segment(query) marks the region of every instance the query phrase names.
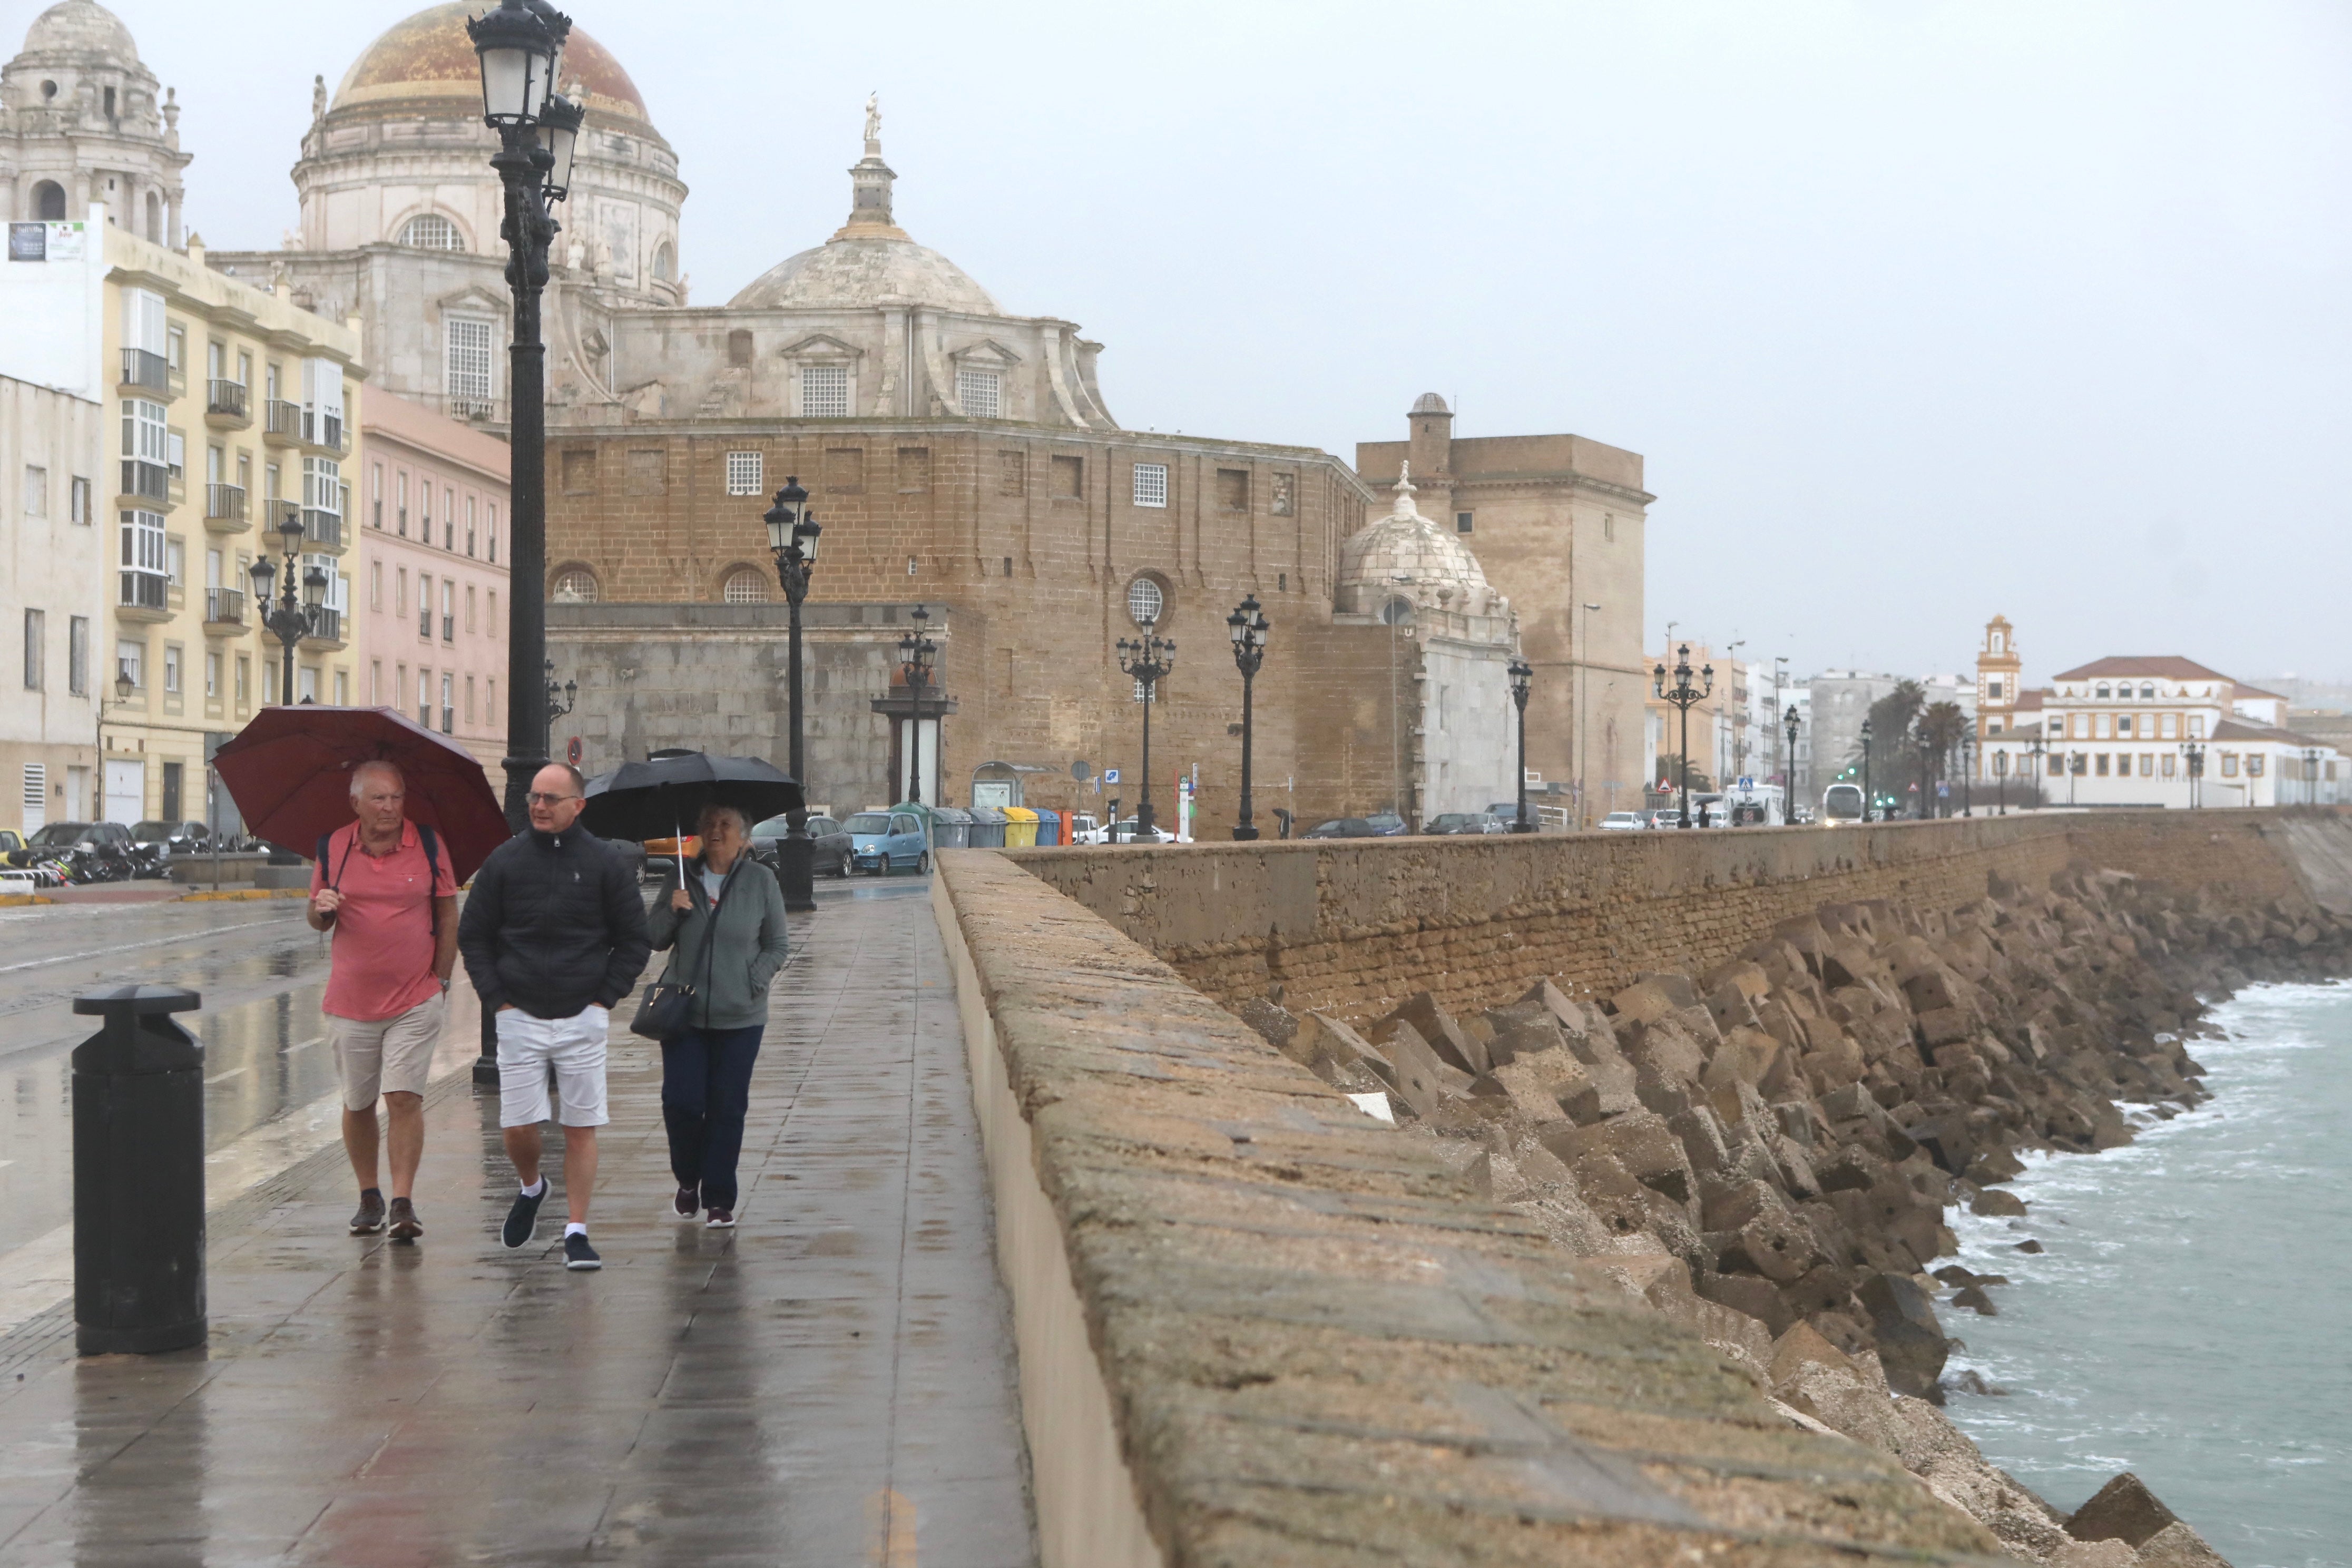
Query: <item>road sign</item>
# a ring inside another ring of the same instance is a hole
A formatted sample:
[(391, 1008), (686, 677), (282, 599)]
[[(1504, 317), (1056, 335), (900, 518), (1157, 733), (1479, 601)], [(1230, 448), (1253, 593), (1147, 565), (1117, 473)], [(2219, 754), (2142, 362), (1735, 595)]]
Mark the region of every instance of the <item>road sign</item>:
[(1939, 782), (1937, 788), (1937, 793), (1939, 798), (1948, 798), (1950, 792), (1948, 782)]
[(1108, 768), (1103, 770), (1102, 776), (1103, 781), (1106, 784), (1114, 785), (1120, 784), (1120, 770), (1114, 768)]
[(1738, 778), (1736, 787), (1742, 792), (1754, 790), (1755, 783), (1752, 776), (1743, 775)]
[(576, 767), (582, 760), (583, 747), (581, 740), (577, 735), (568, 739), (566, 751), (568, 762)]

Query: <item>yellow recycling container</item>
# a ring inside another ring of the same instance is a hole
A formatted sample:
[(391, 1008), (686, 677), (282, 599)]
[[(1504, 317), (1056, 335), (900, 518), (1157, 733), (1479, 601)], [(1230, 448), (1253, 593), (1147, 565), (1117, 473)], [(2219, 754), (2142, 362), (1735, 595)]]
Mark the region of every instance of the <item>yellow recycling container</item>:
[(1007, 847), (1036, 846), (1039, 818), (1037, 811), (1019, 806), (1003, 807), (1006, 822), (1004, 841)]

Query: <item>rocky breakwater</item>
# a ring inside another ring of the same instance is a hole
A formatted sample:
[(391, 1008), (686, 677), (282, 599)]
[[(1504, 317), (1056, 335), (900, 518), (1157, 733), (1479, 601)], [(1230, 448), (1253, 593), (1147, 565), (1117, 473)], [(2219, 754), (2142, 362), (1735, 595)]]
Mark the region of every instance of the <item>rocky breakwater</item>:
[(2125, 1475), (2070, 1520), (1989, 1462), (1942, 1414), (1946, 1312), (1994, 1312), (2000, 1278), (1934, 1264), (1957, 1247), (1944, 1214), (1951, 1204), (2017, 1219), (2021, 1250), (2039, 1250), (2023, 1203), (2004, 1189), (2024, 1149), (2095, 1152), (2130, 1141), (2135, 1114), (2169, 1116), (2205, 1097), (2187, 1041), (2198, 1032), (2203, 1002), (2250, 982), (2352, 972), (2352, 931), (2313, 905), (2241, 909), (2078, 863), (2036, 891), (1993, 876), (1986, 897), (1949, 911), (1906, 910), (1885, 902), (1832, 903), (1781, 923), (1735, 959), (1704, 974), (1654, 973), (1608, 997), (1571, 998), (1545, 978), (1513, 1003), (1456, 1018), (1424, 993), (1374, 1023), (1288, 1015), (1273, 997), (1237, 1010), (1277, 1047), (1341, 1089), (1383, 1099), (1404, 1135), (1426, 1140), (1481, 1194), (1531, 1218), (1570, 1253), (1606, 1261), (1631, 1290), (1745, 1367), (1795, 1423), (1829, 1428), (1895, 1457), (1946, 1501), (1979, 1520), (2021, 1560), (2065, 1565), (2220, 1563), (2193, 1531)]

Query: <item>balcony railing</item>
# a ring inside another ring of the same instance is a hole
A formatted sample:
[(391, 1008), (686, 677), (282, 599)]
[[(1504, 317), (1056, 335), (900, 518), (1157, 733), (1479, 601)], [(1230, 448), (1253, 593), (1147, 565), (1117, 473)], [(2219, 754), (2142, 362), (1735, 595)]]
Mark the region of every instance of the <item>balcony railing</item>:
[(303, 437), (306, 443), (339, 452), (345, 451), (344, 423), (341, 416), (316, 414), (305, 409)]
[(163, 612), (168, 611), (169, 581), (166, 574), (138, 570), (123, 570), (119, 573), (119, 608)]
[(241, 486), (208, 482), (205, 488), (206, 502), (205, 519), (209, 522), (233, 523), (241, 525), (247, 521), (247, 490)]
[(446, 643), (454, 643), (456, 619), (453, 614), (444, 614), (441, 618), (441, 640)]
[(440, 728), (443, 733), (449, 734), (454, 733), (454, 707), (445, 705), (440, 710)]
[(329, 642), (339, 642), (342, 641), (341, 612), (322, 606), (310, 606), (306, 611), (310, 626), (304, 636), (310, 639)]
[(245, 618), (244, 611), (245, 595), (241, 590), (215, 587), (206, 589), (206, 605), (205, 620), (208, 625), (242, 626)]
[(264, 412), (264, 432), (267, 438), (287, 442), (298, 442), (303, 438), (304, 412), (300, 405), (279, 399), (267, 400)]
[(121, 495), (167, 502), (170, 493), (170, 471), (166, 466), (140, 459), (124, 459), (121, 464)]
[(306, 508), (301, 512), (305, 538), (324, 549), (341, 550), (344, 542), (342, 520), (338, 513)]
[(140, 388), (170, 396), (170, 368), (164, 357), (143, 350), (126, 348), (121, 351), (122, 361), (121, 386)]
[(432, 615), (429, 607), (421, 606), (419, 613), (419, 635), (421, 638), (429, 640), (432, 635)]
[(208, 416), (215, 416), (242, 423), (247, 419), (247, 387), (242, 383), (220, 379), (210, 379), (206, 384), (206, 413)]

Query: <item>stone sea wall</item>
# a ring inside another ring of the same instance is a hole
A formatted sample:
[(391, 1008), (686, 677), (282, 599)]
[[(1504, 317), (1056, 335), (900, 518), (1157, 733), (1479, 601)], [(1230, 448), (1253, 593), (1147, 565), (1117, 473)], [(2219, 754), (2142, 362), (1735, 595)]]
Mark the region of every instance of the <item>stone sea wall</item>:
[(2309, 895), (2287, 847), (2288, 812), (2121, 812), (2030, 815), (1843, 828), (1114, 847), (1012, 851), (1014, 861), (1142, 943), (1206, 994), (1231, 1004), (1272, 995), (1292, 1010), (1373, 1018), (1420, 990), (1457, 1010), (1500, 1004), (1546, 974), (1572, 995), (1612, 994), (1643, 973), (1664, 969), (1698, 973), (1723, 962), (1780, 921), (1835, 900), (1944, 910), (1982, 896), (1991, 872), (2037, 888), (2075, 859), (2252, 903)]

